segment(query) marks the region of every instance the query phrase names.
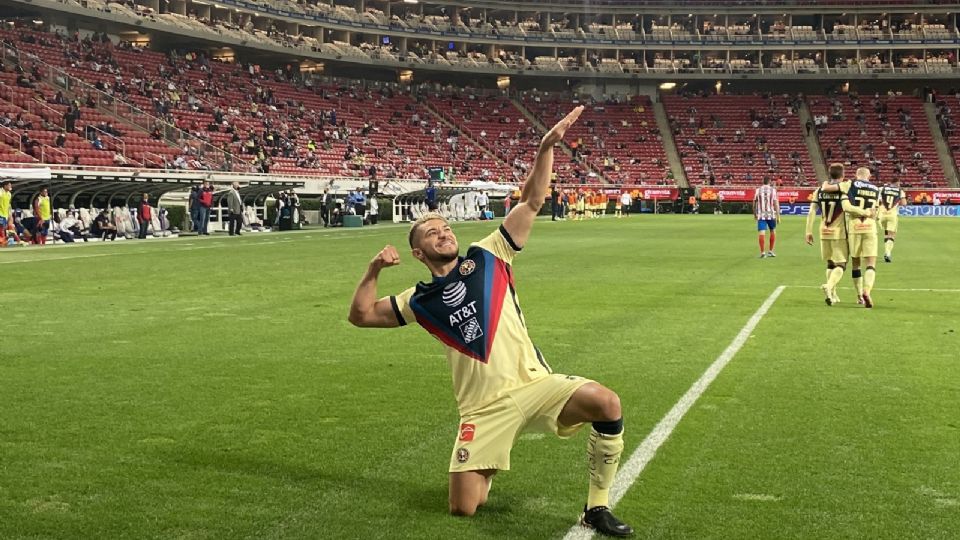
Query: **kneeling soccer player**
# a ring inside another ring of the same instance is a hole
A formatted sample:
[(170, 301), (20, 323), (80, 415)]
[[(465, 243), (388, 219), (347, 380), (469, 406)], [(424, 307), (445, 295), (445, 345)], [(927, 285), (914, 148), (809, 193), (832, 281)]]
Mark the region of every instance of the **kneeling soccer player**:
[(509, 469), (512, 445), (522, 431), (550, 431), (564, 438), (572, 436), (585, 422), (593, 423), (588, 444), (590, 482), (581, 524), (609, 536), (630, 536), (634, 530), (611, 514), (607, 497), (623, 450), (623, 421), (618, 395), (602, 385), (580, 377), (553, 374), (539, 350), (531, 343), (517, 298), (510, 264), (527, 241), (535, 218), (548, 193), (554, 146), (584, 110), (580, 105), (544, 136), (519, 202), (497, 230), (471, 246), (461, 258), (457, 239), (446, 220), (437, 213), (419, 217), (408, 232), (412, 255), (430, 269), (433, 281), (416, 285), (397, 295), (377, 299), (377, 280), (381, 269), (399, 264), (397, 249), (387, 245), (371, 262), (354, 295), (348, 320), (360, 327), (398, 327), (415, 321), (445, 345), (461, 419), (450, 461), (449, 510), (453, 515), (471, 516), (486, 502), (494, 474)]

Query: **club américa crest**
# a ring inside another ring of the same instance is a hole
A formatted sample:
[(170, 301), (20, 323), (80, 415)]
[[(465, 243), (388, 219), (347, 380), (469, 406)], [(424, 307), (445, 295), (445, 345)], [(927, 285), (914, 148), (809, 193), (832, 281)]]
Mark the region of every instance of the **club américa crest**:
[(476, 267), (476, 263), (471, 259), (466, 259), (460, 264), (459, 271), (462, 276), (467, 276), (473, 273)]

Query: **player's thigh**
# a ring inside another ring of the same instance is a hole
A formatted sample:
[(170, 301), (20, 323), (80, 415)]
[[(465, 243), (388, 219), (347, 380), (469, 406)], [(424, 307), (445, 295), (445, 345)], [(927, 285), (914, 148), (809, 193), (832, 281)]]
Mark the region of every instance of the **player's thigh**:
[(572, 375), (552, 374), (510, 393), (512, 397), (523, 411), (528, 420), (523, 431), (546, 433), (553, 433), (562, 438), (570, 437), (581, 427), (582, 421), (576, 422), (565, 422), (561, 421), (562, 414), (569, 402), (579, 391), (590, 386), (603, 387), (589, 379)]
[(849, 248), (845, 239), (821, 239), (821, 250), (822, 260), (831, 261), (835, 263), (844, 263), (847, 261), (849, 254)]
[(859, 256), (865, 259), (867, 258), (871, 258), (875, 259), (877, 256), (879, 243), (877, 234), (866, 234), (862, 235), (857, 235), (862, 237), (859, 242)]
[(887, 219), (882, 228), (887, 236), (895, 236), (898, 229), (898, 217), (891, 217)]
[(524, 414), (509, 397), (504, 397), (476, 412), (462, 416), (451, 455), (449, 469), (450, 473), (480, 470), (510, 470), (510, 453), (513, 445), (525, 422)]

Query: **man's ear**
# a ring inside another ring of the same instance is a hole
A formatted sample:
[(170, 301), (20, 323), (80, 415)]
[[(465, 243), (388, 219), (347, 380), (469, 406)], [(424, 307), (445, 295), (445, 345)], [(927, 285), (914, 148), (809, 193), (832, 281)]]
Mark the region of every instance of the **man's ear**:
[(411, 253), (413, 257), (422, 262), (423, 260), (423, 251), (419, 248), (412, 248)]

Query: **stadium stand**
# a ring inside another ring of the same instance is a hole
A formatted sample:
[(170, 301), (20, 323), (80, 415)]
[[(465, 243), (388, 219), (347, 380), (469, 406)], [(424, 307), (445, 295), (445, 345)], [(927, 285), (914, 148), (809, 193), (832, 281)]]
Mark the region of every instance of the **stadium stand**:
[(759, 184), (765, 176), (779, 183), (794, 185), (811, 185), (816, 180), (797, 114), (797, 98), (789, 95), (710, 95), (664, 95), (663, 100), (670, 119), (672, 130), (688, 180), (693, 184), (704, 185)]
[(807, 97), (812, 115), (820, 118), (817, 129), (825, 162), (838, 161), (853, 166), (865, 166), (873, 170), (875, 181), (886, 182), (896, 178), (906, 187), (928, 187), (945, 186), (944, 175), (922, 103), (918, 98), (910, 96), (876, 94), (869, 96), (848, 95), (812, 96)]
[[(656, 123), (650, 98), (646, 96), (636, 96), (626, 100), (589, 101), (579, 122), (573, 126), (566, 144), (611, 182), (618, 184), (657, 184), (663, 181), (669, 168), (660, 133)], [(535, 114), (545, 126), (552, 125), (565, 114), (564, 107), (569, 100), (561, 100), (556, 97), (544, 97), (534, 94), (527, 94), (523, 100), (523, 105)]]

